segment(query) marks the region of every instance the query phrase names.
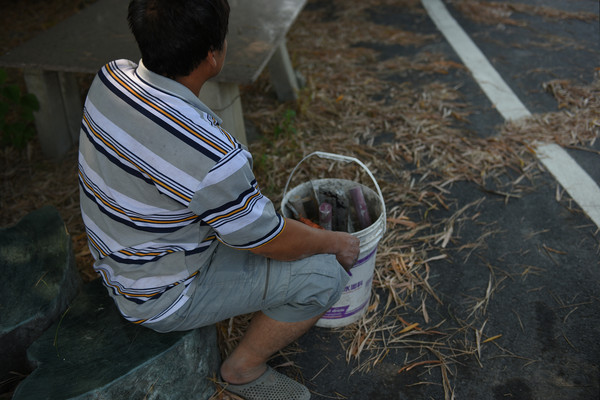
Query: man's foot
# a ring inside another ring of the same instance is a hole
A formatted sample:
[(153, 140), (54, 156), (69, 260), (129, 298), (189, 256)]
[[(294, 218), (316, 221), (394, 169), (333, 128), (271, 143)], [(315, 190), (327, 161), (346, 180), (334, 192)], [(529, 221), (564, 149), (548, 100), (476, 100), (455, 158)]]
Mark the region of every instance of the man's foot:
[(309, 400), (311, 396), (309, 391), (305, 386), (267, 366), (267, 370), (257, 379), (248, 383), (237, 385), (225, 383), (224, 389), (230, 392), (240, 396), (247, 400)]

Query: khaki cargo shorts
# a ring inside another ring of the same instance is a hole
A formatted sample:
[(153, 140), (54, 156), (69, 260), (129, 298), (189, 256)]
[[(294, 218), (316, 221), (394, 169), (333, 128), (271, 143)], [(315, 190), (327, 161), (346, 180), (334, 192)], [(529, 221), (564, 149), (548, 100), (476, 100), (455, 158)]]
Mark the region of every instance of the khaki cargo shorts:
[(189, 330), (208, 325), (239, 315), (261, 311), (271, 318), (283, 322), (300, 322), (319, 315), (327, 311), (340, 297), (349, 278), (348, 274), (337, 261), (334, 255), (316, 255), (298, 261), (286, 262), (273, 260), (245, 251), (238, 250), (219, 244), (208, 267), (203, 270), (191, 284), (190, 291), (190, 299), (174, 314), (160, 321), (145, 326), (160, 332)]

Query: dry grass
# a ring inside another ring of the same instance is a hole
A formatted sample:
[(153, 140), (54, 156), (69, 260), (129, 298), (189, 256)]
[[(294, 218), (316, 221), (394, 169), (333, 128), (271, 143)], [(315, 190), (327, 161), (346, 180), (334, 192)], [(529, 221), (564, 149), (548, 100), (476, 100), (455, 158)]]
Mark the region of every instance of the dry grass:
[[(582, 148), (598, 139), (600, 132), (600, 83), (581, 88), (561, 79), (547, 83), (544, 88), (556, 98), (560, 110), (499, 127), (496, 135), (487, 139), (468, 136), (459, 128), (474, 109), (463, 101), (457, 88), (433, 80), (420, 87), (390, 79), (394, 74), (440, 76), (465, 68), (438, 54), (420, 53), (410, 57), (399, 56), (380, 62), (376, 51), (364, 46), (370, 42), (419, 47), (438, 39), (437, 35), (425, 35), (371, 23), (365, 11), (375, 6), (401, 7), (416, 14), (424, 12), (416, 0), (332, 0), (336, 20), (327, 17), (327, 10), (316, 7), (303, 11), (288, 37), (288, 47), (296, 66), (308, 80), (297, 102), (281, 104), (275, 99), (265, 75), (242, 92), (245, 114), (260, 133), (260, 139), (250, 146), (255, 158), (256, 175), (263, 189), (277, 204), (289, 174), (304, 155), (316, 150), (354, 156), (365, 162), (381, 184), (388, 211), (388, 230), (378, 249), (372, 302), (365, 316), (357, 323), (338, 330), (348, 361), (355, 362), (354, 373), (366, 372), (384, 360), (391, 350), (402, 349), (413, 355), (398, 371), (399, 375), (413, 369), (438, 369), (446, 399), (453, 398), (452, 378), (456, 364), (468, 356), (482, 363), (482, 347), (498, 344), (500, 337), (493, 332), (485, 332), (486, 309), (502, 281), (490, 266), (489, 284), (470, 299), (471, 315), (455, 318), (453, 327), (429, 312), (434, 305), (442, 303), (430, 281), (431, 272), (440, 261), (464, 262), (486, 242), (494, 227), (473, 243), (462, 243), (456, 233), (461, 222), (478, 220), (481, 199), (456, 210), (450, 189), (455, 182), (468, 181), (507, 201), (527, 191), (542, 169), (535, 158), (535, 143), (551, 141), (566, 147)], [(25, 153), (3, 150), (0, 192), (0, 226), (13, 224), (28, 212), (50, 203), (59, 209), (73, 238), (78, 268), (87, 281), (94, 278), (78, 206), (75, 150), (60, 162), (47, 161), (34, 143)], [(510, 23), (510, 14), (519, 5), (466, 1), (456, 3), (463, 12), (482, 16), (484, 23)], [(242, 335), (251, 316), (243, 316), (218, 324), (222, 355), (228, 355)], [(315, 162), (305, 174), (366, 179), (357, 171)], [(517, 11), (539, 13), (549, 18), (559, 17), (550, 8), (537, 8)], [(286, 359), (301, 349), (292, 346), (279, 355)], [(431, 218), (433, 211), (446, 211), (444, 219)], [(234, 399), (223, 392), (216, 393), (214, 399)], [(284, 116), (289, 108), (297, 113), (291, 121)], [(524, 266), (523, 279), (536, 268)], [(585, 15), (565, 16), (586, 19)], [(459, 252), (466, 258), (457, 260)]]
[[(487, 307), (505, 280), (490, 267), (488, 286), (470, 300), (470, 311), (463, 320), (456, 317), (459, 329), (428, 314), (428, 305), (441, 302), (428, 280), (436, 262), (459, 253), (466, 253), (463, 263), (495, 233), (493, 226), (474, 243), (462, 243), (455, 235), (457, 223), (478, 218), (481, 199), (456, 210), (451, 206), (450, 187), (457, 181), (476, 182), (485, 192), (510, 200), (529, 190), (541, 169), (535, 157), (535, 143), (551, 141), (570, 147), (582, 147), (595, 141), (600, 133), (599, 81), (588, 87), (580, 87), (558, 80), (546, 83), (545, 89), (557, 99), (560, 111), (500, 126), (497, 134), (487, 139), (467, 136), (457, 127), (473, 111), (454, 87), (435, 82), (417, 88), (388, 79), (400, 70), (409, 76), (423, 73), (445, 75), (451, 70), (464, 68), (438, 54), (418, 54), (414, 57), (395, 57), (379, 63), (375, 51), (363, 45), (367, 42), (421, 46), (437, 38), (373, 24), (365, 18), (365, 8), (381, 5), (404, 7), (415, 13), (421, 12), (417, 2), (365, 1), (333, 1), (336, 20), (328, 20), (325, 10), (316, 9), (304, 12), (290, 34), (288, 44), (296, 66), (305, 74), (308, 83), (296, 104), (278, 104), (272, 96), (266, 78), (245, 91), (245, 112), (264, 138), (250, 147), (257, 161), (257, 177), (274, 201), (281, 200), (282, 188), (291, 170), (305, 154), (317, 150), (354, 156), (365, 162), (378, 179), (388, 207), (388, 231), (379, 246), (372, 299), (368, 312), (358, 323), (339, 329), (340, 339), (345, 347), (347, 360), (355, 362), (354, 372), (369, 371), (395, 349), (417, 352), (418, 356), (399, 369), (398, 374), (414, 368), (439, 368), (446, 399), (454, 396), (451, 381), (455, 365), (467, 356), (482, 364), (482, 347), (496, 345), (501, 336), (485, 330)], [(294, 136), (274, 136), (273, 127), (280, 125), (287, 107), (297, 112)], [(312, 163), (310, 174), (314, 177), (347, 177), (353, 173), (322, 163)], [(522, 9), (516, 5), (520, 12), (540, 13), (547, 17), (558, 16), (548, 8)], [(443, 220), (429, 219), (430, 211), (447, 210), (451, 215)], [(496, 7), (500, 5), (471, 2), (473, 7)], [(587, 18), (590, 16), (568, 14), (566, 18)], [(375, 139), (382, 134), (387, 136), (383, 143)], [(369, 180), (354, 171), (356, 179)]]
[(472, 0), (454, 0), (453, 4), (463, 15), (476, 22), (492, 25), (502, 24), (507, 25), (517, 25), (524, 26), (527, 24), (512, 17), (517, 13), (542, 17), (549, 20), (562, 20), (573, 19), (588, 22), (593, 22), (598, 20), (598, 16), (593, 13), (585, 12), (573, 12), (559, 9), (548, 6), (540, 6), (515, 2), (480, 1)]

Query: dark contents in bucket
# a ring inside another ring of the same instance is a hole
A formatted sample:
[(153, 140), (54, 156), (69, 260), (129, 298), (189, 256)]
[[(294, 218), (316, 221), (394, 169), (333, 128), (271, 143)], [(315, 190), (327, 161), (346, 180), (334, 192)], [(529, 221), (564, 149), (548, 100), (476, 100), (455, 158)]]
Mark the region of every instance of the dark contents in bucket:
[(326, 186), (317, 188), (312, 181), (308, 183), (308, 190), (304, 190), (303, 193), (290, 196), (289, 201), (284, 205), (292, 214), (294, 218), (309, 225), (331, 230), (352, 233), (366, 228), (372, 224), (371, 216), (361, 186), (357, 185), (348, 190), (340, 190), (340, 188)]

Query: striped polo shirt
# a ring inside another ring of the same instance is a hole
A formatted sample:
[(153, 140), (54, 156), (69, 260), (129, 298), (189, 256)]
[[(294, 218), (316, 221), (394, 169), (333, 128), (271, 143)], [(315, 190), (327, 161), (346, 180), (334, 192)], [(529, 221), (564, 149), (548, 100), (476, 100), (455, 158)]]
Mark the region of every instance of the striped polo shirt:
[(105, 65), (96, 76), (90, 89), (84, 107), (79, 146), (79, 176), (81, 209), (91, 252), (95, 260), (94, 268), (100, 275), (124, 317), (135, 323), (148, 324), (161, 320), (179, 309), (193, 293), (190, 284), (209, 262), (218, 241), (237, 249), (252, 249), (270, 241), (282, 231), (285, 223), (268, 198), (262, 195), (252, 171), (252, 158), (247, 149), (220, 127), (221, 120), (187, 88), (175, 81), (149, 71), (144, 65), (125, 60), (118, 60)]

